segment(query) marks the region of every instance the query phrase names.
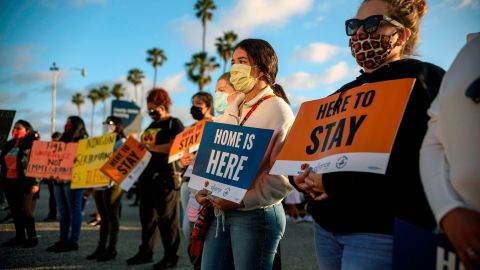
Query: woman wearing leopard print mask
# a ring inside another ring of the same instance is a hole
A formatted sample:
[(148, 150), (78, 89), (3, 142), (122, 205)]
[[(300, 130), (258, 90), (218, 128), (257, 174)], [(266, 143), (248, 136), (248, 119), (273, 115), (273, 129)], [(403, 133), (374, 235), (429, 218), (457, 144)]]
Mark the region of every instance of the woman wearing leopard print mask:
[(413, 53), (418, 42), (420, 21), (428, 8), (424, 0), (364, 0), (360, 6), (355, 17), (346, 21), (345, 25), (351, 51), (358, 64), (363, 68), (359, 77), (339, 89), (336, 93), (348, 93), (349, 89), (369, 83), (406, 78), (416, 79), (393, 145), (386, 173), (380, 174), (361, 172), (337, 172), (318, 174), (307, 168), (303, 174), (293, 177), (296, 186), (310, 194), (313, 198), (308, 207), (308, 211), (315, 219), (315, 239), (317, 260), (321, 269), (392, 269), (393, 231), (395, 218), (399, 218), (428, 229), (435, 229), (435, 221), (430, 209), (422, 187), (419, 171), (419, 150), (427, 128), (427, 110), (438, 91), (444, 70), (432, 64), (409, 58)]

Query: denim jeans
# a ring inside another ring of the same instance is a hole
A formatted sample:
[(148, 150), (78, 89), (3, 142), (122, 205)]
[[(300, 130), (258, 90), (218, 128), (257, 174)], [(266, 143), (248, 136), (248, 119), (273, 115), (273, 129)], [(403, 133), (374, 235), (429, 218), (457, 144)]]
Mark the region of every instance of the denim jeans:
[(324, 229), (315, 222), (315, 246), (317, 261), (320, 269), (337, 270), (348, 270), (352, 269), (359, 270), (379, 270), (392, 269), (393, 236), (385, 234), (365, 233), (334, 234)]
[(235, 210), (224, 213), (224, 222), (221, 217), (215, 218), (208, 230), (204, 244), (201, 269), (205, 270), (216, 269), (232, 269), (241, 270), (264, 269), (272, 269), (273, 262), (277, 246), (284, 233), (286, 224), (285, 215), (282, 205), (280, 203), (270, 207), (248, 211), (243, 211)]
[(82, 205), (83, 189), (70, 189), (70, 183), (55, 183), (54, 189), (55, 197), (60, 216), (60, 240), (64, 242), (74, 243), (78, 243), (80, 232), (82, 220)]

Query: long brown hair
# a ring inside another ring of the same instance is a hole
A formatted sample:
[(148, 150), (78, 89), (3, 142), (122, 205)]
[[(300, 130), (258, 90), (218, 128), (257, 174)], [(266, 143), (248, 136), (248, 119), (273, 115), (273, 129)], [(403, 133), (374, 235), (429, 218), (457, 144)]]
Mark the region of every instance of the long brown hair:
[(267, 41), (260, 39), (244, 39), (239, 43), (235, 46), (234, 50), (241, 48), (245, 50), (253, 62), (258, 68), (261, 71), (266, 75), (260, 79), (266, 82), (273, 90), (275, 94), (285, 100), (289, 105), (290, 103), (286, 94), (282, 86), (276, 83), (276, 77), (278, 70), (278, 58), (273, 48)]

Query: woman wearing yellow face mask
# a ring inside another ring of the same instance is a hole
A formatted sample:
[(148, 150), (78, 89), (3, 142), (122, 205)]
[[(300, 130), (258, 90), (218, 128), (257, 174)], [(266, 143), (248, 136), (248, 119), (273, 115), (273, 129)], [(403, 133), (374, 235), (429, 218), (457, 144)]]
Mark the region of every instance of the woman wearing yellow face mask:
[[(278, 59), (272, 47), (268, 42), (258, 39), (247, 39), (242, 41), (235, 47), (230, 74), (230, 80), (235, 90), (240, 93), (229, 105), (222, 116), (218, 118), (215, 122), (275, 130), (266, 152), (257, 154), (264, 156), (256, 177), (240, 204), (209, 196), (206, 190), (197, 191), (196, 198), (201, 205), (212, 204), (216, 209), (217, 216), (222, 213), (224, 218), (218, 218), (212, 223), (207, 232), (204, 244), (201, 269), (271, 269), (276, 249), (285, 229), (285, 214), (280, 201), (294, 188), (289, 184), (287, 177), (268, 174), (285, 139), (287, 132), (293, 123), (294, 117), (285, 94), (281, 86), (275, 83), (278, 67)], [(217, 230), (217, 223), (221, 223)]]

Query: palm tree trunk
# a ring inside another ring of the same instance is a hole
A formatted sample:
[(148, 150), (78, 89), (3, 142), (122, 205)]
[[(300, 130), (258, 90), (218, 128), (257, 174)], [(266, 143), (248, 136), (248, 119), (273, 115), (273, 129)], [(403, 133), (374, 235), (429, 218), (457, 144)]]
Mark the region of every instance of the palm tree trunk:
[(154, 81), (153, 88), (157, 87), (156, 86), (157, 72), (157, 67), (155, 67), (154, 70)]
[(137, 104), (141, 104), (139, 103), (138, 102), (138, 88), (136, 84), (135, 86), (135, 101)]
[(228, 59), (224, 58), (224, 62), (223, 73), (227, 72), (226, 71), (227, 60)]
[(95, 106), (94, 104), (92, 109), (91, 124), (91, 135), (93, 138), (94, 134), (93, 136), (94, 132), (94, 118)]
[(206, 23), (204, 23), (203, 26), (203, 35), (202, 48), (202, 52), (205, 52), (205, 48), (206, 34)]
[(103, 104), (103, 119), (106, 119), (106, 101), (104, 101)]
[(77, 105), (78, 115), (80, 118), (81, 114), (80, 109), (80, 105)]

